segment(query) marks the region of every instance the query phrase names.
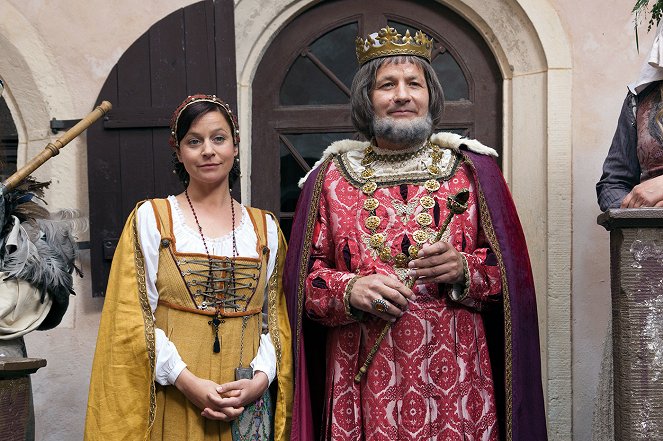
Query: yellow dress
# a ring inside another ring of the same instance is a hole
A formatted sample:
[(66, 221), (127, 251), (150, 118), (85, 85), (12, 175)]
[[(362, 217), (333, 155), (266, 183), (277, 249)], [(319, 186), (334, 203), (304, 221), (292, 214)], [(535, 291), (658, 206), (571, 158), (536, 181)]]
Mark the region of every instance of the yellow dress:
[(85, 440), (150, 440), (231, 441), (230, 424), (209, 420), (173, 386), (162, 386), (154, 383), (155, 349), (154, 326), (160, 327), (175, 345), (188, 368), (196, 375), (222, 384), (234, 380), (234, 371), (240, 364), (247, 368), (257, 352), (261, 330), (265, 288), (268, 283), (268, 328), (277, 354), (277, 373), (274, 399), (276, 403), (273, 432), (275, 440), (287, 440), (289, 436), (292, 396), (292, 363), (290, 332), (284, 297), (281, 288), (285, 243), (281, 234), (275, 268), (267, 281), (267, 262), (269, 258), (264, 211), (247, 207), (257, 238), (258, 259), (237, 257), (235, 261), (235, 284), (240, 301), (232, 301), (225, 284), (229, 275), (227, 270), (232, 258), (220, 256), (212, 256), (217, 297), (229, 300), (222, 310), (219, 331), (220, 353), (213, 353), (214, 333), (209, 323), (214, 315), (214, 308), (202, 305), (209, 265), (207, 255), (178, 253), (172, 229), (172, 215), (166, 199), (151, 200), (161, 238), (156, 286), (159, 293), (159, 304), (153, 320), (145, 286), (144, 263), (136, 231), (135, 211), (130, 215), (115, 253), (100, 327), (91, 380), (85, 432)]

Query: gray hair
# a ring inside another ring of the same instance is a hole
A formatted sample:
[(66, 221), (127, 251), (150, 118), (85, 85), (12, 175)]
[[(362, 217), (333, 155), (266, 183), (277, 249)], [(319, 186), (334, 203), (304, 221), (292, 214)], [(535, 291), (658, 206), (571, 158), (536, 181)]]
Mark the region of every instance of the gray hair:
[(375, 84), (377, 71), (384, 64), (392, 63), (397, 64), (412, 63), (421, 67), (425, 77), (429, 95), (429, 114), (432, 120), (433, 129), (441, 123), (444, 106), (444, 94), (436, 73), (430, 64), (419, 57), (402, 55), (404, 56), (385, 57), (377, 58), (369, 61), (362, 66), (354, 77), (351, 89), (352, 122), (357, 130), (369, 140), (373, 138), (373, 121), (375, 117), (370, 96)]

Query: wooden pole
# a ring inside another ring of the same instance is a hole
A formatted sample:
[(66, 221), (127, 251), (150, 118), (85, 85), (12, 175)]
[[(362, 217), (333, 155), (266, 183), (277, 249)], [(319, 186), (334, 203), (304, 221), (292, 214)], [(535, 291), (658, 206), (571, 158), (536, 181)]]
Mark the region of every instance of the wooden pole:
[(79, 135), (91, 125), (113, 108), (109, 101), (104, 101), (84, 118), (55, 141), (47, 145), (42, 152), (37, 155), (24, 166), (4, 181), (0, 190), (2, 195), (6, 194), (14, 188), (23, 180), (38, 168), (50, 158), (59, 154), (59, 150)]

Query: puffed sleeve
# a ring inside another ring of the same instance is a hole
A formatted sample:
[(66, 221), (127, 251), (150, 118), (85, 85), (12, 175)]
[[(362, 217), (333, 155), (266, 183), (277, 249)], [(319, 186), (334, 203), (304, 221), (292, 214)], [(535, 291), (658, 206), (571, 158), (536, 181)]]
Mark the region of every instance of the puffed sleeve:
[[(157, 226), (152, 204), (143, 203), (137, 211), (137, 229), (141, 248), (143, 252), (145, 265), (145, 280), (147, 293), (152, 313), (156, 311), (159, 297), (156, 285), (156, 277), (159, 259), (159, 246), (161, 238)], [(155, 327), (155, 345), (156, 355), (155, 380), (162, 385), (172, 385), (186, 365), (179, 354), (175, 346), (160, 328)]]

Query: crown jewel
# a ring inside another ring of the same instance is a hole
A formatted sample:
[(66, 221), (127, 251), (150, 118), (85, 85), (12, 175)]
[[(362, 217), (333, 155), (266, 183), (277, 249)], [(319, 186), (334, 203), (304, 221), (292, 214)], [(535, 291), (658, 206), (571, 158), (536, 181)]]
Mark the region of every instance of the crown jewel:
[(375, 33), (371, 34), (365, 39), (358, 37), (356, 41), (356, 53), (360, 66), (375, 58), (387, 56), (404, 55), (410, 55), (422, 57), (430, 62), (433, 44), (433, 40), (421, 31), (417, 31), (414, 37), (410, 36), (410, 31), (406, 30), (404, 37), (396, 31), (397, 30), (388, 26)]

